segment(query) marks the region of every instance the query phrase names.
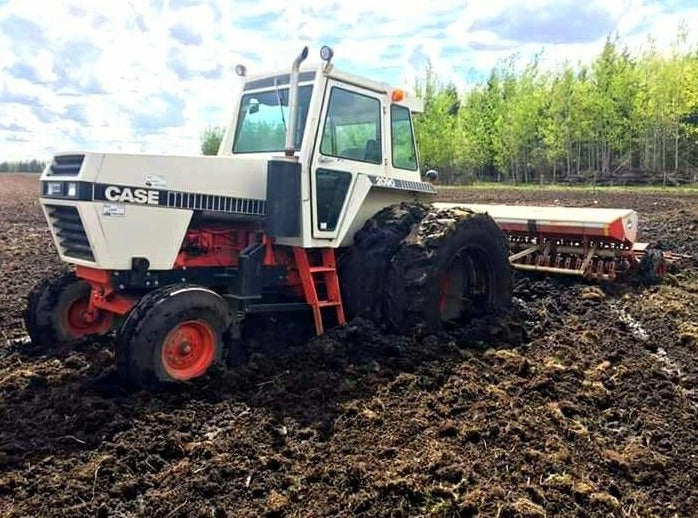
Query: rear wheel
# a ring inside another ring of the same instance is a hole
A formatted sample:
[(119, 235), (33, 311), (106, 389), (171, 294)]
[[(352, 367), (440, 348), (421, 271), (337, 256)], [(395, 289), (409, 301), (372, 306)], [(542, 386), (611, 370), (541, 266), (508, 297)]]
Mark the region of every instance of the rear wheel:
[(87, 313), (92, 288), (89, 283), (76, 277), (73, 272), (66, 272), (56, 277), (43, 281), (30, 292), (24, 315), (25, 326), (33, 344), (45, 347), (77, 342), (89, 337), (104, 335), (110, 332), (114, 325), (114, 314), (98, 310), (91, 319)]
[(461, 209), (432, 209), (402, 242), (391, 264), (387, 279), (387, 316), (392, 326), (398, 330), (403, 331), (421, 327), (436, 331), (453, 322), (459, 323), (509, 304), (512, 296), (512, 273), (508, 258), (508, 243), (507, 238), (491, 217)]
[(354, 243), (339, 260), (342, 299), (345, 311), (349, 317), (364, 316), (377, 321), (382, 320), (385, 300), (385, 283), (391, 261), (401, 242), (427, 213), (427, 206), (413, 203), (403, 203), (383, 209), (367, 221), (354, 237)]
[(221, 296), (204, 287), (192, 285), (175, 285), (152, 291), (142, 298), (133, 309), (118, 332), (116, 354), (117, 368), (121, 376), (137, 386), (151, 386), (164, 383), (183, 382), (203, 376), (215, 364), (223, 359), (224, 337), (230, 326), (229, 306)]

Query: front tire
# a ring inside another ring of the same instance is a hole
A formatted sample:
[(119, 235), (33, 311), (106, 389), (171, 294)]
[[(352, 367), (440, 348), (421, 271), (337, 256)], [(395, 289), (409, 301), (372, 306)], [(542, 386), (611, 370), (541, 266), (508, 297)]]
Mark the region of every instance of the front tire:
[(116, 360), (120, 376), (136, 386), (144, 387), (188, 381), (205, 375), (212, 365), (222, 362), (225, 337), (231, 322), (227, 303), (220, 295), (206, 288), (194, 285), (182, 284), (157, 289), (144, 296), (132, 310), (117, 335)]
[(89, 283), (76, 277), (75, 272), (65, 272), (55, 277), (42, 281), (28, 295), (24, 318), (25, 327), (32, 343), (45, 348), (79, 342), (89, 337), (105, 335), (114, 328), (114, 314), (98, 310), (95, 318), (89, 321), (84, 317), (89, 305), (91, 287)]

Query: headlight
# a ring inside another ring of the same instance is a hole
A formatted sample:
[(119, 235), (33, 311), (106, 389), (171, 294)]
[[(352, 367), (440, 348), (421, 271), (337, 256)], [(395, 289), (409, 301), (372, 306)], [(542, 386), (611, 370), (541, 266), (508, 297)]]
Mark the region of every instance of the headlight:
[(46, 182), (46, 196), (60, 196), (63, 194), (62, 189), (62, 182)]
[(75, 182), (69, 182), (68, 184), (67, 182), (66, 196), (71, 197), (76, 197), (78, 189), (77, 188), (77, 183)]

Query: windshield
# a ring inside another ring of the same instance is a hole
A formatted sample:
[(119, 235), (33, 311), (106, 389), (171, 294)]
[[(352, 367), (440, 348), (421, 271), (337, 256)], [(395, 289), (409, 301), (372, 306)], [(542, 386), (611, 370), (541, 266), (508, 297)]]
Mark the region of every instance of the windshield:
[[(289, 87), (281, 88), (246, 94), (242, 96), (235, 139), (233, 147), (233, 153), (280, 152), (284, 150), (285, 144), (286, 126), (290, 118), (288, 105), (289, 97)], [(299, 88), (299, 100), (298, 125), (295, 136), (295, 148), (300, 150), (312, 91), (312, 85), (306, 85)]]

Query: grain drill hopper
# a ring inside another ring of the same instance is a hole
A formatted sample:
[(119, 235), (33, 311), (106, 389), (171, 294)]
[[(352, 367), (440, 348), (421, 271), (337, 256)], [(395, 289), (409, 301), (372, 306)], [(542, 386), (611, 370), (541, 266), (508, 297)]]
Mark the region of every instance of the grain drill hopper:
[[(674, 255), (648, 249), (649, 243), (637, 243), (638, 217), (636, 211), (625, 209), (520, 206), (474, 204), (461, 205), (476, 212), (489, 214), (508, 236), (511, 250), (510, 261), (513, 267), (521, 271), (533, 271), (548, 274), (572, 275), (592, 280), (615, 280), (618, 275), (633, 270), (640, 270), (647, 280), (657, 280), (664, 276), (667, 270), (667, 261), (672, 259)], [(436, 204), (445, 207), (456, 206), (452, 204)]]

